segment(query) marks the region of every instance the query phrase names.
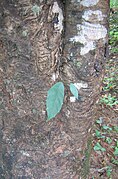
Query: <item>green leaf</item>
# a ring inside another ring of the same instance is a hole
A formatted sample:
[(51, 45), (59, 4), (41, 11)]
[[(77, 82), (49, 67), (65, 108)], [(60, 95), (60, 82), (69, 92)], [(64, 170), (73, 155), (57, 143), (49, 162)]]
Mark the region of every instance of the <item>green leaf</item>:
[(102, 118), (98, 118), (100, 119), (96, 120), (97, 125), (98, 124), (102, 124), (103, 122)]
[(116, 126), (114, 126), (114, 129), (117, 133), (118, 131), (118, 127)]
[(110, 177), (112, 172), (112, 167), (110, 166), (108, 166), (106, 172), (108, 177)]
[(114, 155), (117, 156), (118, 156), (118, 148), (116, 146), (115, 148)]
[(97, 142), (95, 146), (94, 145), (94, 150), (97, 151), (99, 150), (103, 152), (107, 150), (104, 148)]
[(109, 137), (107, 137), (106, 140), (107, 143), (110, 144), (112, 143), (112, 139)]
[(112, 157), (111, 162), (116, 165), (118, 165), (118, 160), (117, 160)]
[(112, 128), (111, 127), (104, 125), (103, 128), (105, 130), (110, 130), (111, 132)]
[(95, 136), (98, 138), (105, 138), (105, 136), (101, 135), (100, 131), (96, 130), (95, 131)]
[(78, 91), (74, 84), (72, 83), (70, 83), (70, 90), (72, 94), (73, 94), (76, 99), (78, 99)]
[(101, 135), (100, 131), (96, 130), (95, 133), (96, 137), (99, 137), (97, 138), (101, 137)]
[(48, 119), (46, 120), (48, 121), (53, 118), (58, 114), (56, 113), (59, 113), (62, 107), (63, 102), (64, 98), (64, 86), (62, 82), (59, 82), (57, 83), (50, 88), (48, 92), (46, 104), (47, 110)]

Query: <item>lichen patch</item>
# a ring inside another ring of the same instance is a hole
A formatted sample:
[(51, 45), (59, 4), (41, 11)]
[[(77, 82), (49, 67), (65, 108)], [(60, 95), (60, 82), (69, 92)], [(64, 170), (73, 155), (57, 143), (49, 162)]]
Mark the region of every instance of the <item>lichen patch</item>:
[(81, 81), (80, 83), (74, 83), (75, 87), (79, 90), (82, 88), (88, 88), (88, 84), (85, 82)]
[(80, 2), (80, 0), (77, 1), (81, 3), (80, 4), (84, 6), (88, 7), (96, 5), (99, 1), (100, 0), (90, 0), (92, 1), (87, 0), (83, 0)]
[(105, 16), (105, 15), (102, 14), (102, 11), (98, 10), (92, 11), (94, 10), (87, 10), (83, 13), (85, 14), (81, 17), (87, 21), (93, 21), (91, 22), (95, 21), (93, 22), (98, 21), (103, 21), (103, 20)]
[(70, 37), (70, 41), (77, 42), (79, 42), (83, 44), (85, 46), (81, 47), (80, 54), (83, 55), (87, 54), (89, 51), (95, 49), (96, 45), (96, 41), (100, 39), (104, 39), (105, 38), (107, 34), (107, 30), (104, 26), (100, 24), (96, 24), (87, 22), (84, 21), (81, 26), (81, 24), (78, 24), (77, 26), (78, 34), (71, 38)]

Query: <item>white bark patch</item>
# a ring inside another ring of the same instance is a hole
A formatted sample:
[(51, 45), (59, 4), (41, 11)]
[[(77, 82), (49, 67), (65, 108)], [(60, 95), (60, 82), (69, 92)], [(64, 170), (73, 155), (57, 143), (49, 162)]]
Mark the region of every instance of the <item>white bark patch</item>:
[(77, 99), (73, 96), (70, 97), (70, 102), (75, 102), (76, 100)]
[(52, 9), (52, 11), (54, 14), (57, 13), (59, 14), (58, 17), (59, 22), (56, 24), (55, 25), (56, 27), (54, 28), (57, 28), (60, 32), (61, 33), (63, 29), (63, 21), (64, 17), (63, 19), (63, 14), (62, 10), (59, 6), (57, 2), (54, 2)]
[(88, 88), (88, 84), (85, 82), (81, 81), (80, 83), (74, 83), (75, 87), (79, 90), (82, 88)]
[(20, 153), (25, 156), (29, 157), (30, 156), (28, 152), (24, 151), (21, 150)]
[(59, 73), (55, 73), (55, 71), (52, 75), (52, 78), (50, 78), (54, 81), (56, 81), (57, 78), (58, 80)]
[(83, 0), (80, 2), (80, 0), (77, 1), (81, 3), (80, 4), (84, 6), (88, 7), (96, 5), (99, 1), (100, 0)]
[(85, 14), (81, 17), (87, 21), (103, 21), (103, 20), (105, 16), (105, 14), (104, 16), (100, 10), (93, 11), (91, 10), (88, 11), (87, 9), (84, 13)]
[(78, 34), (75, 36), (71, 38), (70, 37), (70, 41), (77, 42), (79, 42), (83, 44), (84, 46), (85, 47), (81, 47), (80, 51), (80, 55), (84, 55), (88, 53), (91, 50), (95, 49), (96, 45), (96, 40), (102, 39), (102, 38), (104, 39), (105, 38), (107, 34), (107, 30), (103, 25), (99, 24), (94, 24), (87, 22), (83, 22), (82, 25), (78, 24), (77, 26)]

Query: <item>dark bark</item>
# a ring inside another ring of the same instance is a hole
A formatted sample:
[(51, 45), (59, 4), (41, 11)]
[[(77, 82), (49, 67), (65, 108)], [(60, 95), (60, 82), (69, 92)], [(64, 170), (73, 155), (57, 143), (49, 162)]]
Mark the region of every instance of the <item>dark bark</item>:
[[(106, 16), (108, 9), (108, 1), (100, 1), (93, 6), (88, 7), (75, 0), (71, 1), (48, 1), (12, 0), (7, 1), (3, 0), (1, 4), (0, 18), (1, 22), (0, 31), (0, 77), (1, 89), (0, 96), (2, 100), (0, 107), (1, 111), (0, 122), (1, 127), (0, 132), (1, 141), (2, 145), (0, 159), (1, 159), (0, 178), (17, 179), (24, 178), (48, 179), (46, 178), (56, 179), (60, 178), (65, 179), (77, 178), (82, 176), (82, 179), (86, 178), (88, 174), (89, 157), (91, 149), (91, 137), (90, 133), (93, 124), (97, 117), (95, 104), (98, 98), (99, 91), (104, 70), (103, 68), (105, 61), (105, 46), (107, 42), (107, 34), (95, 39), (94, 34), (92, 40), (88, 38), (86, 33), (83, 33), (84, 43), (79, 41), (69, 40), (78, 35), (79, 31), (77, 25), (85, 26), (81, 24), (87, 21), (94, 24), (98, 23), (103, 26), (107, 27), (107, 17), (98, 13), (102, 12)], [(66, 88), (66, 95), (63, 108), (56, 118), (46, 124), (46, 110), (45, 105), (47, 90), (55, 83), (54, 79), (64, 81)], [(71, 104), (69, 96), (72, 96), (68, 90), (68, 86), (70, 82), (77, 83), (81, 99)], [(90, 48), (87, 53), (81, 51), (87, 43)], [(37, 12), (34, 14), (32, 9), (37, 3)], [(93, 26), (97, 30), (93, 31), (97, 37), (98, 26)], [(100, 12), (92, 12), (88, 12), (89, 8), (93, 11), (100, 9)], [(83, 164), (87, 172), (84, 176)], [(86, 146), (89, 150), (84, 153)], [(89, 40), (93, 46), (89, 46)], [(64, 14), (64, 24), (62, 24), (63, 18)], [(101, 34), (105, 33), (105, 28)], [(86, 12), (92, 15), (84, 14)], [(91, 27), (87, 29), (92, 31)]]

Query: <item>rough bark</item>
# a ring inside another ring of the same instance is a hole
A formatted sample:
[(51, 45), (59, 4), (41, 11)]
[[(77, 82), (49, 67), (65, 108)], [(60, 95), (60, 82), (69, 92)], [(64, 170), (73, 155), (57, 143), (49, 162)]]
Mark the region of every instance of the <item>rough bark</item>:
[[(90, 132), (93, 124), (96, 119), (96, 109), (95, 105), (98, 97), (101, 82), (103, 74), (103, 67), (105, 62), (107, 38), (107, 27), (108, 1), (97, 0), (91, 1), (68, 0), (66, 1), (53, 0), (47, 1), (13, 0), (9, 1), (3, 0), (1, 4), (0, 18), (1, 22), (0, 33), (0, 40), (1, 49), (0, 54), (1, 96), (2, 102), (0, 107), (1, 111), (1, 123), (0, 134), (2, 146), (0, 155), (1, 159), (0, 178), (10, 179), (12, 178), (16, 179), (25, 178), (48, 179), (46, 178), (56, 179), (60, 178), (65, 179), (87, 178), (88, 172), (88, 168), (86, 169), (87, 173), (84, 175), (83, 165), (88, 167), (89, 163), (86, 159), (90, 155), (84, 152), (85, 147), (88, 147), (89, 154), (91, 149), (91, 141)], [(63, 108), (60, 114), (54, 119), (47, 123), (45, 122), (46, 116), (46, 110), (45, 105), (47, 90), (58, 80), (64, 81), (66, 88), (66, 95)], [(81, 99), (73, 103), (69, 100), (71, 95), (68, 90), (68, 86), (70, 82), (76, 83)], [(39, 9), (34, 13), (32, 8), (37, 5)]]
[[(106, 54), (107, 43), (108, 37), (107, 33), (108, 25), (108, 14), (109, 6), (108, 1), (101, 1), (97, 0), (91, 1), (83, 1), (71, 0), (66, 2), (66, 11), (65, 9), (66, 15), (65, 14), (66, 22), (64, 54), (64, 55), (67, 60), (67, 64), (65, 64), (63, 73), (64, 72), (66, 83), (73, 82), (75, 83), (79, 90), (79, 93), (81, 97), (81, 101), (73, 103), (68, 102), (68, 106), (65, 111), (65, 114), (67, 110), (69, 114), (68, 120), (67, 118), (68, 123), (68, 127), (71, 132), (70, 136), (73, 138), (74, 142), (75, 151), (83, 151), (82, 145), (87, 147), (89, 152), (91, 147), (87, 145), (87, 139), (90, 144), (91, 137), (89, 135), (92, 128), (93, 124), (97, 117), (96, 108), (96, 102), (98, 98), (100, 91), (101, 82), (103, 77)], [(85, 162), (83, 164), (82, 178), (87, 178), (87, 172), (89, 165), (87, 169), (87, 163), (89, 164), (87, 156), (82, 156), (85, 157)], [(89, 159), (89, 153), (88, 156)]]

